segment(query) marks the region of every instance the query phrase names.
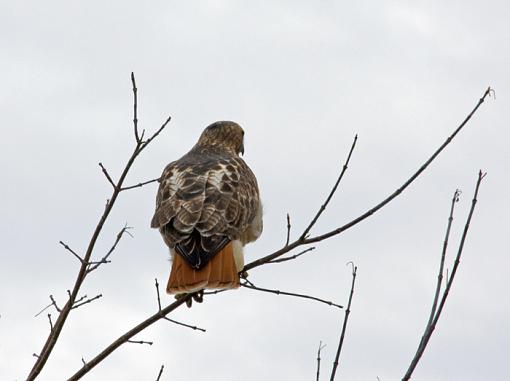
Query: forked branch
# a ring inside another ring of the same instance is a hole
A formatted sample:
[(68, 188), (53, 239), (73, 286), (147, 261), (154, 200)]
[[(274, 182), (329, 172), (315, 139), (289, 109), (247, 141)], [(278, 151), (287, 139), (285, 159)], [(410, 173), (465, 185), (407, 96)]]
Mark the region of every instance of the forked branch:
[(339, 359), (344, 340), (347, 324), (351, 309), (351, 305), (354, 289), (357, 271), (357, 267), (351, 262), (349, 263), (353, 266), (352, 275), (352, 281), (350, 293), (348, 303), (343, 322), (342, 329), (337, 350), (335, 357), (331, 374), (330, 381), (334, 381), (339, 362)]
[(454, 205), (458, 199), (458, 191), (456, 191), (452, 200), (452, 204), (449, 217), (445, 241), (442, 252), (437, 284), (434, 300), (430, 317), (416, 352), (402, 380), (406, 381), (410, 379), (427, 346), (430, 339), (440, 317), (456, 274), (460, 261), (471, 220), (477, 202), (477, 198), (481, 182), (486, 175), (480, 171), (478, 177), (470, 209), (459, 245), (451, 274), (447, 277), (446, 286), (441, 296), (441, 300), (438, 307), (437, 302), (441, 287), (442, 274), (444, 266), (446, 248), (450, 230), (451, 223), (453, 216)]
[[(62, 308), (57, 319), (53, 325), (53, 329), (48, 336), (43, 347), (40, 352), (36, 357), (37, 359), (30, 372), (27, 378), (28, 381), (34, 380), (42, 370), (54, 347), (73, 307), (76, 308), (75, 303), (77, 296), (84, 281), (89, 272), (89, 267), (95, 246), (104, 225), (112, 210), (116, 200), (120, 193), (125, 180), (134, 162), (139, 155), (155, 137), (157, 137), (170, 121), (170, 116), (155, 133), (147, 140), (143, 142), (142, 137), (137, 135), (137, 122), (135, 122), (135, 145), (134, 149), (116, 183), (102, 164), (100, 165), (109, 183), (113, 186), (113, 190), (109, 199), (90, 239), (85, 253), (82, 257), (75, 255), (81, 262), (79, 270), (72, 290), (69, 294), (69, 298), (66, 304)], [(137, 120), (137, 102), (136, 89), (133, 72), (131, 76), (133, 82), (134, 104), (134, 120)]]
[(288, 292), (277, 290), (258, 287), (252, 283), (245, 279), (245, 282), (240, 284), (242, 287), (258, 291), (270, 293), (278, 295), (290, 296), (305, 299), (311, 300), (331, 306), (339, 308), (343, 308), (344, 307), (333, 302), (329, 301), (316, 297), (308, 295)]
[(339, 185), (348, 167), (349, 162), (355, 147), (358, 137), (359, 136), (355, 135), (352, 145), (346, 160), (338, 177), (334, 185), (325, 201), (321, 206), (309, 224), (305, 229), (301, 235), (300, 240), (305, 240), (308, 236), (308, 234), (313, 227), (316, 223), (321, 215), (325, 210), (327, 206), (336, 192)]

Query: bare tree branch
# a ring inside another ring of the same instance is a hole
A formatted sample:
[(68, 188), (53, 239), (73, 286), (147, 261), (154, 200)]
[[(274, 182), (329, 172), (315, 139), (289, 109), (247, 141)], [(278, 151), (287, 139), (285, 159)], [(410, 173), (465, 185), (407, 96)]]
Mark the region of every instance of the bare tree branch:
[[(459, 245), (451, 274), (447, 280), (445, 290), (443, 291), (440, 303), (436, 310), (433, 303), (433, 318), (429, 320), (426, 326), (425, 331), (421, 339), (417, 350), (402, 380), (406, 381), (410, 379), (425, 350), (440, 317), (456, 274), (459, 264), (473, 213), (477, 202), (477, 198), (481, 182), (486, 175), (480, 171), (478, 177), (470, 209)], [(438, 278), (438, 285), (440, 282), (444, 259), (444, 253), (441, 254), (441, 262)], [(457, 201), (454, 195), (450, 216), (453, 214), (453, 204)], [(447, 232), (447, 237), (448, 237), (450, 226), (450, 217)], [(434, 298), (434, 303), (436, 303), (436, 296)], [(436, 288), (436, 294), (437, 296), (437, 286)]]
[[(178, 320), (171, 319), (165, 316), (163, 319), (178, 325), (186, 327), (194, 330), (198, 330), (204, 332), (206, 332), (206, 330), (202, 328), (188, 324), (177, 321)], [(159, 284), (157, 278), (155, 280), (155, 285), (157, 293), (158, 310), (161, 312), (161, 302), (159, 288)]]
[(324, 211), (331, 200), (337, 189), (337, 188), (341, 181), (348, 167), (349, 162), (357, 141), (357, 136), (356, 134), (347, 158), (339, 175), (325, 202), (321, 206), (312, 220), (305, 230), (303, 232), (300, 238), (302, 241), (308, 237), (308, 234)]
[(75, 300), (75, 305), (83, 300), (85, 300), (87, 297), (87, 295), (83, 295), (83, 296)]
[(277, 290), (263, 288), (255, 286), (254, 284), (245, 279), (245, 283), (241, 283), (241, 286), (250, 289), (274, 294), (279, 295), (283, 295), (296, 297), (305, 299), (312, 300), (335, 307), (339, 308), (343, 308), (343, 306), (337, 304), (330, 301), (327, 301), (323, 299), (312, 296), (301, 294), (293, 293)]
[(351, 262), (349, 263), (353, 266), (352, 276), (352, 280), (351, 289), (349, 297), (347, 309), (345, 310), (345, 314), (341, 333), (337, 350), (335, 358), (333, 365), (330, 381), (334, 381), (336, 373), (337, 368), (339, 363), (339, 359), (345, 335), (347, 323), (349, 318), (352, 299), (355, 283), (357, 271), (357, 267)]
[(62, 241), (59, 241), (59, 242), (65, 249), (71, 253), (83, 264), (83, 258), (82, 258), (66, 244)]
[(34, 317), (37, 317), (43, 312), (52, 306), (53, 306), (53, 303), (51, 303), (45, 307), (36, 314), (35, 313)]
[(128, 343), (142, 344), (146, 344), (152, 346), (153, 344), (153, 342), (146, 341), (140, 340), (141, 341), (131, 340), (127, 340)]
[(321, 341), (318, 348), (317, 357), (317, 368), (316, 377), (316, 381), (319, 381), (320, 377), (320, 369), (321, 355), (321, 351), (326, 345), (323, 346)]
[(133, 123), (135, 139), (136, 143), (139, 144), (141, 140), (139, 136), (138, 129), (137, 107), (137, 89), (136, 84), (135, 77), (133, 72), (131, 72), (131, 77), (133, 96)]
[(161, 311), (161, 302), (159, 288), (159, 284), (157, 278), (155, 278), (155, 285), (157, 293), (158, 310), (159, 311)]
[(51, 314), (49, 313), (47, 314), (50, 326), (50, 331), (53, 331), (53, 323), (51, 318)]
[(162, 375), (164, 369), (164, 365), (161, 365), (161, 367), (157, 377), (156, 381), (160, 381), (160, 379)]
[(310, 247), (294, 255), (287, 257), (280, 258), (273, 260), (272, 260), (267, 263), (280, 263), (295, 259), (315, 249), (315, 247)]
[(285, 246), (288, 246), (290, 240), (291, 226), (290, 216), (288, 212), (286, 216), (287, 222), (287, 230), (286, 241)]
[(93, 301), (98, 299), (102, 297), (102, 294), (100, 294), (90, 299), (88, 299), (80, 303), (75, 303), (72, 307), (72, 309), (74, 309), (78, 308), (83, 305), (93, 302)]
[(124, 191), (132, 189), (146, 185), (152, 183), (161, 181), (159, 177), (157, 178), (143, 182), (136, 184), (137, 185), (128, 186), (121, 188), (121, 191)]
[(102, 171), (110, 184), (111, 184), (114, 189), (116, 188), (116, 185), (112, 179), (108, 172), (104, 166), (100, 161), (99, 164), (100, 168), (101, 166)]
[(443, 275), (443, 272), (446, 255), (447, 248), (453, 219), (453, 215), (455, 207), (455, 204), (459, 201), (459, 197), (461, 192), (457, 189), (454, 193), (451, 203), (450, 212), (442, 250), (438, 275), (438, 281), (437, 279), (436, 289), (432, 306), (427, 326), (431, 325), (434, 318), (436, 312), (438, 299), (440, 294)]
[(43, 312), (52, 306), (54, 306), (57, 312), (61, 312), (61, 309), (58, 307), (56, 302), (53, 296), (54, 295), (50, 295), (49, 297), (51, 301), (51, 303), (38, 312), (34, 317), (37, 317)]
[(206, 331), (206, 329), (201, 328), (197, 326), (195, 326), (177, 321), (178, 320), (171, 319), (167, 317), (164, 317), (163, 319), (175, 324), (178, 325), (189, 328), (193, 330), (197, 330), (205, 333)]
[[(121, 191), (125, 179), (138, 155), (147, 147), (150, 142), (160, 134), (172, 118), (168, 117), (161, 127), (146, 141), (142, 141), (142, 139), (136, 141), (135, 147), (124, 168), (116, 184), (112, 180), (105, 168), (100, 164), (105, 176), (108, 174), (107, 178), (113, 186), (113, 190), (108, 202), (91, 237), (69, 298), (59, 315), (54, 325), (54, 330), (49, 334), (41, 351), (27, 378), (27, 381), (33, 381), (43, 368), (51, 353), (59, 337), (71, 310), (76, 307), (74, 304), (78, 293), (84, 280), (88, 273), (88, 266), (98, 238), (109, 215)], [(134, 81), (134, 75), (132, 72), (132, 78)]]
[(94, 262), (89, 262), (89, 266), (87, 270), (88, 274), (89, 273), (97, 269), (100, 265), (105, 264), (110, 262), (108, 259), (115, 249), (117, 245), (121, 239), (124, 233), (129, 234), (132, 238), (132, 236), (129, 231), (129, 229), (133, 229), (130, 227), (126, 225), (128, 224), (126, 224), (117, 235), (114, 243), (110, 249), (107, 253), (100, 261)]
[(490, 86), (485, 92), (473, 109), (464, 120), (445, 141), (422, 165), (418, 170), (395, 191), (379, 203), (361, 215), (340, 227), (323, 234), (308, 238), (302, 235), (301, 237), (288, 245), (272, 253), (247, 264), (242, 271), (248, 271), (254, 268), (265, 264), (283, 255), (300, 246), (318, 242), (330, 238), (343, 232), (351, 228), (374, 214), (398, 196), (412, 183), (416, 180), (443, 150), (444, 150), (467, 123), (492, 91)]
[(57, 312), (61, 312), (61, 309), (58, 307), (56, 302), (53, 296), (54, 295), (50, 295), (50, 300), (52, 301), (52, 305), (54, 306), (57, 311)]
[(157, 131), (148, 139), (145, 142), (141, 143), (140, 150), (140, 151), (144, 149), (148, 144), (160, 134), (171, 120), (171, 117), (169, 116)]

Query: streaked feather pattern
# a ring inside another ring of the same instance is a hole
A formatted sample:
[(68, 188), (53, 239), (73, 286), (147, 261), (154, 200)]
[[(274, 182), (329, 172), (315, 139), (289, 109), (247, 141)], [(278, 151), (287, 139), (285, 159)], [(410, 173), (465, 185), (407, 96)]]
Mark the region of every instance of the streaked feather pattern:
[(207, 141), (207, 144), (197, 145), (180, 159), (171, 163), (164, 169), (156, 199), (156, 210), (150, 226), (160, 230), (167, 245), (178, 253), (194, 268), (200, 269), (218, 252), (231, 241), (240, 240), (242, 244), (255, 240), (262, 230), (259, 193), (256, 178), (244, 161), (234, 152), (213, 141)]

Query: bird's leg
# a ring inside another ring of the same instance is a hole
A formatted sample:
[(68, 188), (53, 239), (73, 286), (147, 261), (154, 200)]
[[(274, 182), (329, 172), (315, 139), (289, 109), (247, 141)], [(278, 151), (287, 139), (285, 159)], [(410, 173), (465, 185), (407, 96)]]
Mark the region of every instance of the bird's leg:
[(248, 273), (247, 271), (242, 271), (239, 273), (239, 277), (242, 279), (247, 279), (249, 274)]

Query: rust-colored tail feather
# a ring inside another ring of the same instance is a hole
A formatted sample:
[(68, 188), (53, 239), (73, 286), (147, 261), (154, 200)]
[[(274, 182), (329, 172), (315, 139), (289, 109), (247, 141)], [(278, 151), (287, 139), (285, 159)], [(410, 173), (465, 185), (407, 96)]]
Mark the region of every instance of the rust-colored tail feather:
[(233, 255), (233, 246), (231, 241), (218, 253), (200, 270), (193, 269), (180, 255), (174, 252), (173, 257), (172, 267), (167, 286), (167, 292), (171, 294), (194, 292), (204, 288), (213, 289), (230, 289), (239, 287), (239, 278)]

